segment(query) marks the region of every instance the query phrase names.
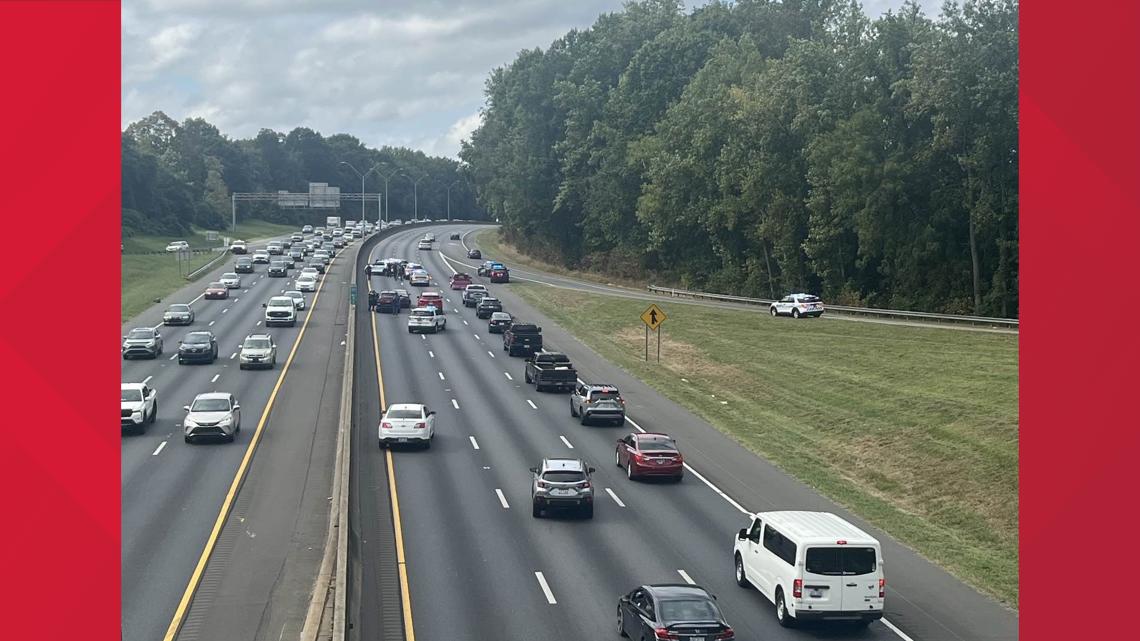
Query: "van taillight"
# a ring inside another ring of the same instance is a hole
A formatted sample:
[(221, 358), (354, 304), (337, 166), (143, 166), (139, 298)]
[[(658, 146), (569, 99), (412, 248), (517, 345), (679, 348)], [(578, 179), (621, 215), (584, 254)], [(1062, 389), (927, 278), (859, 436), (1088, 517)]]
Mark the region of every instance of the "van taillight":
[(885, 598), (885, 578), (879, 578), (879, 598)]
[(803, 583), (802, 579), (795, 579), (793, 582), (793, 598), (798, 599), (802, 598), (802, 589)]

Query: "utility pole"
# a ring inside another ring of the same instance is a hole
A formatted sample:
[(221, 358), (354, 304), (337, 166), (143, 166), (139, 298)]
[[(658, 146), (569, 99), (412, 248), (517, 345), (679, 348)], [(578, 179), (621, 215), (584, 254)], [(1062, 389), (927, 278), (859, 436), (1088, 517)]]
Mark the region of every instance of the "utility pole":
[(389, 190), (388, 183), (390, 178), (400, 173), (398, 168), (392, 170), (386, 175), (378, 171), (377, 175), (384, 179), (385, 188), (384, 189), (384, 222), (390, 222), (390, 211), (388, 208), (388, 198)]
[(340, 161), (340, 164), (350, 167), (361, 179), (361, 221), (365, 220), (365, 200), (364, 195), (365, 191), (365, 176), (379, 168), (379, 164), (375, 165), (368, 170), (362, 173), (351, 164), (345, 161)]
[(449, 222), (451, 221), (450, 206), (450, 194), (451, 188), (463, 181), (462, 179), (457, 179), (447, 186), (447, 218)]
[(413, 179), (409, 174), (402, 173), (403, 176), (413, 183), (414, 195), (414, 208), (413, 221), (418, 221), (418, 183), (429, 176), (426, 174), (417, 179)]

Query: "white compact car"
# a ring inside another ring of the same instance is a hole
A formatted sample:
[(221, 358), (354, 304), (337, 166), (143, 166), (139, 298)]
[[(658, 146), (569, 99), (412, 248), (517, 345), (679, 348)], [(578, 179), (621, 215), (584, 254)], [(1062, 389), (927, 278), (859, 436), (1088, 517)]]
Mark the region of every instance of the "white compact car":
[(124, 430), (129, 429), (144, 432), (146, 428), (146, 424), (155, 422), (158, 410), (157, 391), (145, 383), (121, 383), (121, 425)]
[(268, 252), (264, 250), (258, 250), (253, 253), (252, 261), (256, 264), (268, 264), (270, 261), (270, 256)]
[(434, 433), (435, 411), (429, 411), (425, 405), (419, 404), (395, 404), (389, 406), (382, 418), (378, 431), (379, 446), (383, 448), (394, 443), (420, 443), (426, 448), (430, 448)]
[(419, 241), (417, 249), (422, 250), (430, 250), (434, 247), (431, 241), (425, 239)]
[(174, 241), (167, 245), (165, 249), (166, 252), (174, 253), (175, 252), (189, 250), (190, 248), (188, 242), (184, 241)]
[(426, 286), (430, 285), (430, 275), (425, 270), (419, 270), (412, 272), (408, 279), (409, 285), (416, 286)]
[(200, 438), (219, 437), (232, 443), (240, 429), (240, 408), (233, 394), (222, 392), (211, 392), (197, 395), (191, 404), (183, 407), (187, 413), (183, 423), (185, 443), (191, 443)]
[(311, 275), (301, 275), (295, 282), (296, 289), (302, 292), (315, 292), (317, 288), (317, 281), (315, 276)]
[(431, 307), (418, 307), (410, 311), (407, 327), (409, 333), (422, 332), (428, 332), (435, 333), (446, 330), (446, 319), (441, 309), (433, 306)]
[(737, 583), (743, 587), (753, 586), (775, 604), (777, 621), (784, 627), (792, 627), (797, 621), (816, 620), (848, 621), (863, 626), (882, 618), (886, 585), (880, 544), (876, 539), (833, 513), (797, 511), (775, 511), (754, 514), (748, 526), (737, 533), (734, 549), (734, 563)]
[(232, 272), (228, 273), (224, 273), (219, 281), (228, 289), (236, 289), (241, 287), (241, 278), (237, 273)]

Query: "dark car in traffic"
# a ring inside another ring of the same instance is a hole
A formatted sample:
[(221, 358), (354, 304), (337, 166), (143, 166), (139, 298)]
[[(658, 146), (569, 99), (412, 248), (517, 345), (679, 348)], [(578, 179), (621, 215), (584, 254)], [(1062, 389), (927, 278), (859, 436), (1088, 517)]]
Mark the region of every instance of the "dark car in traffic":
[(489, 333), (496, 334), (494, 333), (503, 334), (512, 321), (512, 317), (507, 312), (494, 312), (491, 316), (488, 325), (488, 329)]
[(678, 583), (667, 584), (643, 585), (620, 597), (617, 609), (617, 625), (620, 636), (637, 640), (656, 639), (722, 641), (733, 641), (737, 637), (717, 606), (715, 597), (702, 586)]
[(480, 319), (489, 319), (493, 313), (503, 311), (502, 302), (498, 299), (484, 296), (476, 305), (476, 316)]
[(481, 251), (478, 249), (472, 249), (468, 251), (467, 256), (470, 259), (481, 259)]
[(540, 327), (535, 324), (515, 321), (507, 329), (503, 335), (503, 350), (507, 352), (509, 356), (529, 356), (541, 350), (543, 346), (543, 340)]
[(399, 314), (402, 307), (402, 303), (400, 295), (395, 290), (385, 290), (380, 292), (375, 309), (376, 313), (388, 313)]
[(270, 263), (268, 270), (268, 277), (278, 277), (283, 278), (287, 276), (288, 272), (288, 266), (283, 260), (275, 260)]
[(178, 360), (179, 364), (198, 362), (212, 363), (218, 358), (218, 347), (216, 338), (212, 332), (208, 331), (189, 332), (179, 343)]
[(254, 273), (254, 263), (251, 257), (240, 257), (235, 260), (234, 267), (234, 271), (237, 273)]
[(164, 312), (163, 319), (163, 325), (189, 325), (194, 322), (195, 316), (193, 309), (187, 304), (173, 304)]
[(684, 473), (684, 459), (679, 451), (675, 440), (667, 434), (646, 432), (642, 433), (633, 432), (618, 440), (615, 453), (615, 461), (618, 466), (626, 468), (627, 478), (633, 480), (645, 477), (666, 477), (678, 482), (682, 480)]

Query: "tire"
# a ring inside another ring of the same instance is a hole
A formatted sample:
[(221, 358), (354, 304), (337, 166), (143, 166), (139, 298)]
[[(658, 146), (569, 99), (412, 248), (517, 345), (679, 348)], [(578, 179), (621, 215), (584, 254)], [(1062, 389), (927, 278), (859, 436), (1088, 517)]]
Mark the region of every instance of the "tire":
[(777, 588), (775, 599), (776, 614), (777, 620), (782, 627), (791, 628), (795, 626), (795, 620), (787, 611), (784, 595), (781, 588)]
[(798, 319), (800, 318), (800, 314), (799, 310), (794, 308), (792, 314), (793, 318)]
[(619, 450), (615, 449), (615, 465), (620, 468), (621, 467)]
[(247, 368), (247, 366), (245, 364), (239, 363), (239, 370), (246, 370)]
[(734, 555), (735, 579), (738, 586), (745, 588), (751, 587), (751, 585), (745, 574), (741, 555), (738, 553)]
[(592, 503), (583, 510), (583, 517), (587, 519), (592, 519), (594, 515), (594, 508)]
[(152, 413), (149, 420), (150, 423), (155, 423), (157, 418), (157, 413), (159, 409), (159, 406), (156, 400)]
[(776, 308), (773, 306), (771, 307), (770, 308), (770, 312), (771, 316), (775, 318), (776, 317), (778, 316), (778, 312)]
[(124, 353), (122, 356), (122, 357), (124, 361), (129, 360), (129, 356), (128, 355)]
[(589, 419), (589, 418), (585, 413), (581, 413), (580, 416), (580, 424), (584, 426), (588, 425)]
[(185, 361), (181, 358), (178, 359), (178, 364), (180, 365), (184, 365), (185, 363)]
[(424, 442), (423, 449), (430, 449), (432, 444), (432, 439), (430, 438)]
[(532, 518), (541, 518), (541, 507), (536, 504), (532, 504)]
[(236, 436), (236, 430), (235, 433), (231, 434), (226, 437), (226, 442), (231, 443), (235, 442)]
[(627, 479), (632, 481), (636, 480), (637, 476), (633, 471), (633, 463), (628, 461), (626, 467), (627, 475)]
[(184, 436), (184, 442), (188, 444), (192, 444), (193, 440), (191, 436), (185, 435)]
[(623, 638), (628, 638), (628, 634), (624, 631), (624, 614), (619, 604), (617, 611), (617, 630), (619, 634)]
[(408, 333), (411, 334), (413, 333), (413, 329), (410, 327), (408, 327)]
[(871, 621), (870, 619), (861, 619), (851, 624), (854, 630), (864, 630), (870, 625)]
[(571, 400), (570, 405), (570, 416), (575, 418), (577, 417), (577, 413), (574, 408), (573, 402)]
[(680, 483), (682, 482), (684, 478), (684, 474), (682, 473), (677, 475), (673, 478), (673, 482), (676, 483)]

